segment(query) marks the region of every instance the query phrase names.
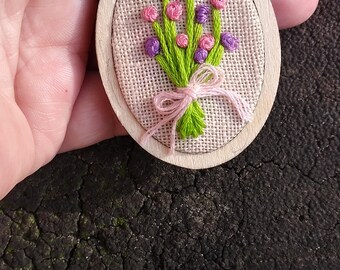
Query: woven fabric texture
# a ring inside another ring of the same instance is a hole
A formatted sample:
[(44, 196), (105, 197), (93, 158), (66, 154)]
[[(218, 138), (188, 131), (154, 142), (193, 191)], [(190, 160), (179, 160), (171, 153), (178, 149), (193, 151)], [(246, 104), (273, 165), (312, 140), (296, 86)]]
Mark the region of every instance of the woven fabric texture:
[[(128, 105), (139, 123), (147, 130), (159, 122), (163, 118), (155, 110), (153, 104), (153, 96), (162, 91), (172, 91), (176, 88), (170, 81), (155, 59), (148, 57), (144, 51), (144, 42), (148, 37), (155, 36), (151, 24), (141, 19), (141, 11), (145, 6), (154, 5), (161, 13), (161, 0), (128, 0), (122, 1), (118, 0), (114, 9), (112, 39), (114, 64), (121, 90)], [(254, 111), (260, 95), (262, 86), (264, 69), (264, 42), (262, 28), (255, 5), (252, 0), (230, 0), (226, 9), (222, 10), (222, 31), (228, 31), (240, 39), (240, 48), (234, 53), (225, 52), (220, 66), (225, 72), (226, 80), (222, 87), (228, 90), (236, 91), (247, 101)], [(176, 150), (194, 154), (210, 152), (219, 148), (231, 141), (244, 127), (236, 112), (228, 101), (222, 97), (211, 97), (199, 100), (206, 115), (205, 121), (207, 126), (204, 134), (196, 139), (190, 139), (182, 140), (176, 136)], [(153, 137), (166, 146), (170, 146), (170, 136), (171, 122), (161, 128)], [(178, 26), (178, 32), (185, 32), (184, 16)], [(211, 22), (204, 26), (204, 33), (212, 33)], [(209, 4), (208, 0), (196, 1), (196, 5), (203, 3)]]

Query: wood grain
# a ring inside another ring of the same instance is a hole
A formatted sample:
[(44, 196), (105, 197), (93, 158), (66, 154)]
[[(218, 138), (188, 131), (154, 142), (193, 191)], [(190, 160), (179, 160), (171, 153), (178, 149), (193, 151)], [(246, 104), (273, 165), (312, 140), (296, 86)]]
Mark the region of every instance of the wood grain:
[[(168, 148), (153, 138), (150, 138), (146, 144), (141, 146), (147, 151), (158, 158), (166, 162), (182, 167), (194, 169), (200, 169), (212, 167), (219, 165), (233, 158), (242, 152), (255, 138), (263, 126), (268, 117), (275, 99), (279, 78), (281, 59), (279, 34), (275, 16), (271, 4), (270, 0), (252, 0), (256, 6), (263, 29), (265, 48), (265, 65), (263, 86), (254, 115), (253, 121), (247, 124), (241, 132), (232, 140), (224, 146), (217, 150), (209, 153), (199, 154), (189, 154), (176, 151), (173, 155), (168, 155)], [(96, 48), (99, 68), (105, 89), (111, 104), (118, 118), (123, 125), (134, 140), (139, 142), (141, 137), (146, 131), (139, 123), (127, 105), (120, 89), (114, 68), (114, 57), (112, 54), (111, 40), (112, 36), (112, 22), (116, 0), (101, 0), (98, 9), (96, 29)]]

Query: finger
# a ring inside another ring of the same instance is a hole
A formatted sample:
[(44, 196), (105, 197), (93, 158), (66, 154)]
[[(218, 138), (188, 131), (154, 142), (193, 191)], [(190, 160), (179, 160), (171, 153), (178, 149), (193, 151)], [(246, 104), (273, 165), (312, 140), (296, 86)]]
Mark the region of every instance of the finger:
[(125, 135), (127, 134), (115, 115), (109, 102), (106, 95), (98, 72), (88, 72), (78, 98), (75, 104), (68, 127), (64, 141), (59, 152), (63, 152), (81, 148), (91, 145), (114, 136)]
[(1, 93), (6, 95), (10, 97), (14, 97), (14, 92), (13, 83), (17, 67), (20, 35), (21, 30), (22, 20), (24, 13), (28, 0), (19, 0), (15, 1), (7, 0), (0, 0), (0, 64), (1, 70), (0, 75), (1, 89)]
[[(56, 1), (50, 0), (30, 0), (26, 9), (22, 34), (25, 45), (29, 47), (62, 46), (71, 46), (76, 50), (82, 52), (87, 52), (93, 28), (93, 24), (96, 12), (97, 5), (97, 1), (93, 0), (79, 1), (81, 0), (60, 0)], [(87, 42), (78, 42), (85, 40)]]
[(272, 0), (273, 7), (276, 15), (279, 28), (282, 29), (293, 27), (298, 25), (302, 23), (308, 19), (314, 12), (318, 4), (318, 0)]

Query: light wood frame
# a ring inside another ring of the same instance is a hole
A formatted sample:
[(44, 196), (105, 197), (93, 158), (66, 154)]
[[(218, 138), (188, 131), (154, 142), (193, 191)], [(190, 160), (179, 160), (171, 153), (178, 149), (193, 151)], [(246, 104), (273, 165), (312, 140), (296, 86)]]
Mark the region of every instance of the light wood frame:
[[(247, 124), (237, 136), (224, 146), (212, 152), (201, 154), (190, 154), (176, 151), (173, 155), (168, 155), (168, 148), (152, 137), (142, 147), (147, 151), (158, 158), (166, 162), (182, 167), (194, 169), (200, 169), (212, 167), (225, 163), (239, 154), (253, 141), (263, 126), (270, 112), (275, 99), (279, 78), (281, 59), (281, 55), (279, 34), (277, 24), (270, 0), (253, 0), (258, 12), (262, 27), (264, 36), (265, 48), (265, 64), (264, 77), (261, 94), (254, 112), (253, 121)], [(129, 108), (120, 89), (114, 68), (114, 62), (112, 52), (112, 22), (116, 0), (101, 0), (98, 9), (96, 29), (96, 48), (99, 68), (102, 80), (107, 94), (111, 104), (119, 120), (126, 129), (133, 139), (139, 142), (145, 130), (137, 120)]]

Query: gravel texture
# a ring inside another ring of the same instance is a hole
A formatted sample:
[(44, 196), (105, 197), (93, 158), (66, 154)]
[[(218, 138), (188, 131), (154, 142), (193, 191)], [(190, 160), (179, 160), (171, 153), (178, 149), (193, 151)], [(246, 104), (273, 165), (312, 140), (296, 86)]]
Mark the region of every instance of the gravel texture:
[(340, 269), (340, 214), (339, 139), (340, 135), (339, 114), (339, 3), (333, 0), (322, 0), (314, 17), (307, 23), (297, 28), (282, 32), (282, 74), (277, 99), (267, 124), (253, 144), (239, 156), (230, 162), (209, 170), (195, 171), (174, 167), (155, 159), (144, 151), (128, 137), (114, 139), (86, 149), (61, 155), (21, 184), (0, 203), (0, 269), (224, 269)]

